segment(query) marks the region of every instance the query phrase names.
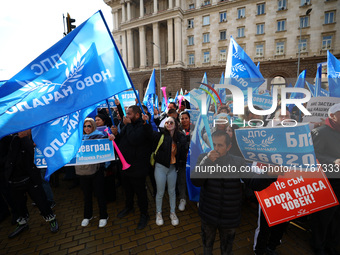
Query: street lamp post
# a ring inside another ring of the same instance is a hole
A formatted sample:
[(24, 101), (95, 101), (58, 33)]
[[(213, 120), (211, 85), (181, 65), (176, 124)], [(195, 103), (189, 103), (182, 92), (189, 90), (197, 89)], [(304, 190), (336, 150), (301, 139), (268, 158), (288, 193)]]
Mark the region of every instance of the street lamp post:
[[(298, 46), (298, 62), (297, 73), (297, 77), (299, 76), (300, 70), (300, 58), (301, 46), (300, 46), (302, 34), (302, 28), (301, 19), (300, 21), (300, 36)], [(306, 12), (306, 16), (308, 16), (312, 10), (312, 8), (308, 9)]]
[(159, 92), (160, 90), (159, 94), (160, 93), (159, 95), (161, 96), (161, 89), (162, 85), (161, 74), (161, 51), (160, 47), (153, 42), (150, 43), (152, 44), (158, 48), (159, 50), (159, 61), (160, 69), (159, 67), (160, 73), (160, 81)]

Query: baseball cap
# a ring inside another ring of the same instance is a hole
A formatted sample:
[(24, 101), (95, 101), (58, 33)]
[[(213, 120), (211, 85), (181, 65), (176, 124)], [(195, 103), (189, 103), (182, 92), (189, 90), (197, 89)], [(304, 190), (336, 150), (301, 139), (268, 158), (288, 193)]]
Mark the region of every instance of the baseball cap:
[(336, 103), (338, 104), (335, 104), (331, 107), (329, 108), (328, 112), (328, 116), (330, 116), (330, 114), (333, 114), (337, 112), (338, 111), (340, 111), (340, 103)]

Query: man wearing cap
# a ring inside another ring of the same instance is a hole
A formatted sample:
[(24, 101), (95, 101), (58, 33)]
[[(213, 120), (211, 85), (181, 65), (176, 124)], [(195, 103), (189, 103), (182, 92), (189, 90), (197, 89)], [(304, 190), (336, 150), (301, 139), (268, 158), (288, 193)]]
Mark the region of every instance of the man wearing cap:
[[(339, 201), (340, 198), (340, 121), (340, 103), (336, 103), (330, 108), (328, 112), (329, 117), (325, 120), (325, 124), (312, 130), (312, 137), (316, 156), (323, 168)], [(340, 254), (340, 251), (335, 250), (340, 238), (340, 205), (320, 211), (311, 215), (312, 219), (311, 227), (312, 229), (312, 244), (315, 254)]]

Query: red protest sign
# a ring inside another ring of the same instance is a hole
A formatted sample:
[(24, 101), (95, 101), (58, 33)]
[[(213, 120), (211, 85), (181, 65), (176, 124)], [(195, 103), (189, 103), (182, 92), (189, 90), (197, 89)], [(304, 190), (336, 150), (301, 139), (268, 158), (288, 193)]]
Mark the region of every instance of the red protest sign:
[(328, 208), (339, 204), (331, 186), (327, 178), (322, 171), (308, 172), (292, 171), (287, 173), (282, 177), (280, 176), (277, 181), (273, 183), (267, 188), (259, 192), (255, 192), (256, 195), (269, 226), (276, 225), (288, 221)]

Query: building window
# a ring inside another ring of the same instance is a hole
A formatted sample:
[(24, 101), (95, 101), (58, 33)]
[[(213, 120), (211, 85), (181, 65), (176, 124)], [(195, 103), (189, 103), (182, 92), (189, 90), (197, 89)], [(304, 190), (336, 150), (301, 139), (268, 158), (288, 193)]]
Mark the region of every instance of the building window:
[(189, 4), (189, 9), (195, 9), (195, 4)]
[(188, 36), (188, 44), (189, 46), (194, 45), (194, 36)]
[(257, 15), (260, 15), (265, 14), (265, 3), (260, 3), (262, 4), (258, 4), (257, 7)]
[(286, 25), (285, 27), (286, 20), (281, 20), (277, 21), (277, 31), (285, 31), (286, 29)]
[(220, 50), (219, 62), (220, 61), (226, 61), (226, 57), (227, 53), (226, 54), (226, 49), (224, 49)]
[(224, 31), (220, 31), (220, 40), (226, 40), (227, 36), (227, 34), (226, 30), (222, 30)]
[(332, 41), (332, 36), (330, 35), (328, 36), (323, 36), (322, 41), (322, 50), (326, 50), (331, 49)]
[(204, 33), (203, 36), (203, 43), (209, 43), (210, 41), (210, 33)]
[(301, 53), (307, 52), (307, 39), (302, 39), (298, 41), (300, 42), (299, 43), (298, 48)]
[(301, 6), (309, 5), (311, 1), (309, 0), (301, 0)]
[(264, 53), (264, 46), (261, 44), (257, 45), (256, 46), (256, 57), (263, 57)]
[(237, 27), (238, 35), (237, 37), (244, 37), (245, 36), (244, 33), (244, 27), (239, 27), (238, 29)]
[(335, 12), (333, 11), (329, 12), (325, 12), (325, 20), (324, 24), (329, 24), (334, 23)]
[(203, 4), (204, 6), (209, 5), (210, 5), (210, 0), (205, 0)]
[(210, 15), (206, 15), (208, 16), (203, 16), (203, 26), (210, 25)]
[(287, 8), (286, 1), (287, 0), (278, 0), (278, 10), (280, 11), (281, 10), (285, 10)]
[(189, 54), (188, 57), (188, 65), (194, 65), (195, 63), (195, 55), (193, 54)]
[(203, 57), (203, 63), (209, 63), (210, 61), (210, 52), (208, 51), (209, 52), (204, 52)]
[(305, 17), (300, 17), (300, 28), (305, 28), (309, 26), (309, 16), (303, 16)]
[(277, 42), (276, 45), (276, 55), (284, 55), (284, 49), (285, 43), (283, 42)]
[(220, 22), (226, 22), (227, 20), (227, 12), (221, 12), (220, 15)]
[(194, 28), (194, 19), (188, 19), (188, 28)]
[(264, 24), (257, 24), (257, 28), (256, 33), (257, 35), (264, 34)]
[(237, 10), (238, 15), (238, 19), (245, 18), (245, 8), (241, 8)]

